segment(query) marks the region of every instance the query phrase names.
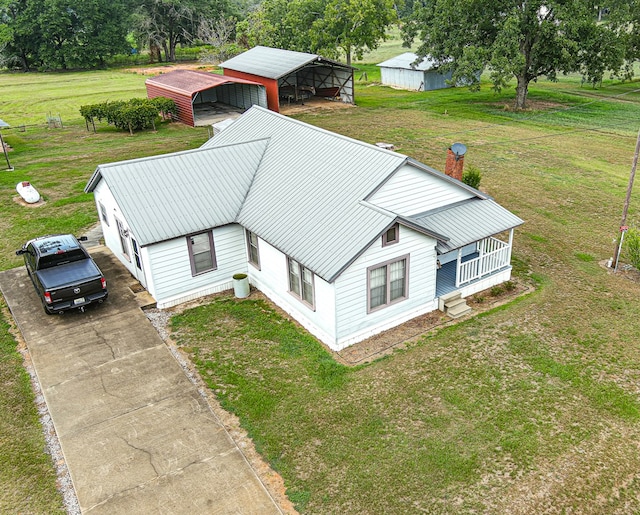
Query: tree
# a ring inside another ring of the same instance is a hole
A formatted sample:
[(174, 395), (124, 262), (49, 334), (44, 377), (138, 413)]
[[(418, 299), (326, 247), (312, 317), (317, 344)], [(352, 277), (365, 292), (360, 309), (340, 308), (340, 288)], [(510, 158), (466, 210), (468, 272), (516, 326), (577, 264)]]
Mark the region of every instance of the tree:
[(556, 80), (557, 74), (581, 71), (589, 81), (595, 83), (601, 80), (606, 69), (619, 70), (623, 64), (625, 53), (621, 25), (598, 23), (599, 7), (591, 0), (428, 0), (415, 10), (410, 20), (404, 27), (405, 43), (410, 43), (417, 36), (420, 42), (418, 54), (422, 56), (430, 55), (442, 71), (452, 71), (452, 83), (467, 83), (473, 90), (479, 87), (478, 71), (489, 65), (494, 89), (499, 90), (507, 85), (514, 76), (517, 80), (515, 109), (526, 108), (529, 83), (541, 77)]
[(226, 60), (242, 52), (242, 50), (234, 41), (235, 30), (237, 23), (235, 18), (221, 18), (216, 21), (201, 20), (198, 30), (198, 39), (208, 45), (211, 45), (211, 49), (201, 54), (200, 61), (206, 63), (211, 63), (216, 64)]
[(81, 67), (86, 68), (103, 65), (106, 58), (127, 48), (125, 37), (127, 30), (128, 12), (123, 0), (113, 0), (106, 2), (99, 0), (5, 0), (0, 5), (0, 18), (5, 23), (2, 31), (5, 42), (4, 58), (20, 64), (24, 71), (28, 71), (33, 66), (51, 68)]
[(21, 67), (23, 71), (28, 71), (35, 65), (39, 64), (38, 51), (42, 41), (42, 35), (37, 21), (41, 8), (41, 0), (5, 0), (0, 5), (0, 11), (3, 27), (4, 50), (3, 55), (8, 64), (16, 64)]
[(340, 50), (345, 56), (347, 64), (351, 64), (352, 55), (355, 54), (357, 58), (361, 59), (364, 51), (368, 51), (376, 49), (381, 41), (386, 40), (386, 30), (397, 18), (393, 0), (331, 0), (325, 5), (323, 15), (314, 22), (311, 27), (311, 36), (315, 50), (331, 57), (337, 57)]
[(321, 53), (328, 57), (338, 58), (343, 54), (350, 65), (353, 54), (361, 58), (364, 51), (375, 49), (386, 37), (386, 28), (397, 19), (393, 0), (264, 0), (259, 8), (250, 13), (245, 23), (240, 24), (238, 31), (239, 41), (251, 46), (259, 44), (297, 51)]
[(202, 19), (214, 22), (229, 12), (230, 8), (226, 0), (141, 0), (135, 14), (134, 23), (135, 29), (141, 39), (149, 42), (151, 47), (159, 47), (163, 49), (166, 61), (175, 61), (175, 53), (177, 45), (191, 43), (196, 37)]
[(256, 9), (249, 13), (246, 21), (239, 23), (236, 30), (239, 43), (247, 47), (261, 45), (304, 52), (313, 52), (312, 39), (310, 33), (310, 28), (323, 13), (326, 0), (264, 0)]

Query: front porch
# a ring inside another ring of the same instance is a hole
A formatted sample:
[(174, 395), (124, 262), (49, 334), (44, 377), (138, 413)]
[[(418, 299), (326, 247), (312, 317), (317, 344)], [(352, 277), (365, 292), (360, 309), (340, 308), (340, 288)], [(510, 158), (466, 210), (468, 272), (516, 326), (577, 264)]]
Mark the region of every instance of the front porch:
[(465, 289), (469, 291), (475, 284), (479, 287), (476, 291), (484, 288), (479, 285), (487, 284), (486, 279), (492, 276), (502, 276), (511, 269), (510, 262), (513, 237), (513, 229), (509, 234), (509, 241), (505, 242), (494, 237), (486, 238), (477, 242), (475, 252), (463, 256), (462, 249), (458, 249), (456, 259), (445, 263), (437, 270), (436, 279), (436, 297), (440, 297), (457, 290)]

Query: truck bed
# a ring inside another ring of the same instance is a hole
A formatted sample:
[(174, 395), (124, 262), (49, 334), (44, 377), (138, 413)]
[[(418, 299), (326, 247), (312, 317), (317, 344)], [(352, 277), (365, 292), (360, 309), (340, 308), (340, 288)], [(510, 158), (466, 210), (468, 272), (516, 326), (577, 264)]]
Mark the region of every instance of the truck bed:
[(101, 274), (94, 262), (90, 259), (84, 259), (41, 270), (36, 272), (41, 283), (46, 290), (51, 290), (60, 288), (74, 284), (80, 284), (101, 278)]

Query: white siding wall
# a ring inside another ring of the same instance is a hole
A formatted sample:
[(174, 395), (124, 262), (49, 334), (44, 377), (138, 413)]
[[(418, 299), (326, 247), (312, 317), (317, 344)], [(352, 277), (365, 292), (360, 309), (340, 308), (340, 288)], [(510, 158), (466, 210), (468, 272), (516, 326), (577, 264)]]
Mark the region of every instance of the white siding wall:
[(314, 274), (315, 311), (310, 308), (289, 292), (287, 262), (286, 255), (281, 252), (263, 240), (259, 239), (260, 271), (252, 265), (248, 265), (248, 271), (250, 282), (281, 308), (294, 318), (313, 335), (331, 348), (335, 348), (335, 299), (334, 286)]
[(405, 165), (376, 192), (369, 200), (373, 204), (405, 216), (421, 213), (455, 202), (471, 198), (471, 194), (465, 190), (431, 175), (411, 165)]
[(192, 277), (186, 236), (148, 246), (147, 251), (153, 272), (153, 289), (149, 289), (149, 293), (156, 299), (159, 308), (165, 308), (206, 295), (233, 288), (232, 276), (237, 273), (247, 272), (247, 263), (243, 229), (237, 223), (213, 229), (213, 237), (218, 269)]
[(424, 73), (420, 70), (411, 70), (395, 68), (380, 67), (382, 84), (412, 90), (423, 90)]
[[(94, 191), (94, 196), (98, 213), (102, 227), (105, 244), (134, 277), (138, 277), (140, 281), (143, 285), (147, 286), (147, 282), (145, 278), (140, 276), (140, 272), (136, 270), (135, 264), (133, 258), (133, 250), (129, 239), (128, 243), (129, 260), (123, 253), (116, 222), (116, 218), (120, 221), (125, 229), (129, 230), (127, 223), (122, 214), (113, 196), (104, 181), (100, 181)], [(103, 221), (100, 207), (100, 203), (106, 208), (108, 224)], [(143, 270), (149, 270), (148, 263), (144, 262), (145, 253), (142, 253), (143, 265)]]
[[(337, 325), (337, 342), (332, 348), (338, 350), (425, 313), (432, 311), (437, 308), (437, 302), (435, 298), (436, 264), (435, 240), (410, 229), (400, 226), (400, 238), (398, 243), (384, 247), (380, 238), (335, 281)], [(402, 301), (368, 314), (367, 309), (367, 268), (407, 254), (409, 255), (409, 275), (408, 298)]]

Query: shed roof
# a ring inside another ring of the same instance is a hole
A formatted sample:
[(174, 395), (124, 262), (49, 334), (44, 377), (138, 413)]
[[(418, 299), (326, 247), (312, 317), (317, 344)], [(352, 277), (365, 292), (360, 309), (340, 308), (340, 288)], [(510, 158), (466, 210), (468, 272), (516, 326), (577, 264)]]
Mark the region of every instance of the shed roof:
[(313, 54), (268, 47), (257, 46), (220, 64), (220, 68), (233, 70), (271, 79), (279, 79), (311, 63), (325, 64), (348, 69), (353, 69), (353, 67)]
[(476, 197), (407, 218), (417, 225), (429, 231), (445, 235), (447, 239), (439, 239), (436, 248), (439, 253), (446, 253), (487, 237), (500, 233), (524, 223), (521, 219), (488, 197), (484, 199)]
[(146, 84), (152, 84), (179, 93), (191, 96), (200, 91), (231, 83), (237, 83), (254, 85), (264, 87), (262, 84), (242, 79), (229, 77), (217, 74), (193, 70), (185, 70), (179, 69), (150, 78), (145, 81)]
[(0, 128), (10, 127), (10, 125), (2, 120), (0, 118)]
[(376, 65), (380, 67), (412, 70), (427, 71), (436, 68), (436, 63), (431, 57), (427, 56), (423, 58), (419, 58), (416, 53), (406, 52)]
[(205, 148), (159, 156), (119, 162), (98, 166), (84, 190), (93, 191), (101, 179), (105, 181), (118, 203), (123, 215), (141, 246), (147, 245), (234, 222), (237, 217), (260, 161), (268, 144), (266, 140), (216, 148)]

